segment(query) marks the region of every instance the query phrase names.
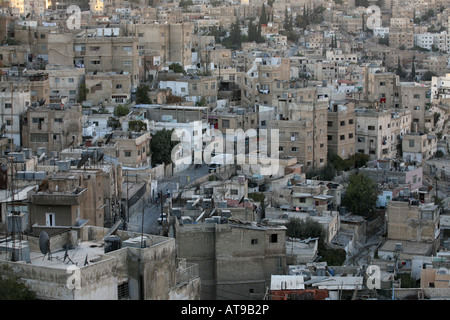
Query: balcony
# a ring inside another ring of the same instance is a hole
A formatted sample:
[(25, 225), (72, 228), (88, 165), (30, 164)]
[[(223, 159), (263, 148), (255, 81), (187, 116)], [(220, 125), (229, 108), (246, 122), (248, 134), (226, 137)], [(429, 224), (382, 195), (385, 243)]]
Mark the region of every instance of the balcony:
[(31, 203), (37, 205), (78, 205), (85, 201), (87, 197), (87, 188), (77, 188), (72, 192), (51, 192), (53, 193), (45, 192), (38, 192), (31, 195)]
[(191, 281), (191, 280), (199, 278), (199, 271), (198, 264), (191, 263), (187, 263), (185, 259), (177, 259), (176, 280), (176, 284), (178, 285)]

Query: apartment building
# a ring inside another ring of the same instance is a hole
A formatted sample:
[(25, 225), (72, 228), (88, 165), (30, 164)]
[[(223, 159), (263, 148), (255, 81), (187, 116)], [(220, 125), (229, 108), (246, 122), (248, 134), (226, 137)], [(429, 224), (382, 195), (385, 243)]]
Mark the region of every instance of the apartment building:
[(283, 226), (277, 226), (253, 225), (248, 222), (237, 220), (231, 220), (225, 224), (208, 223), (186, 224), (179, 228), (176, 239), (177, 245), (177, 256), (199, 265), (199, 274), (202, 281), (202, 287), (199, 299), (239, 299), (255, 297), (261, 297), (265, 294), (266, 284), (272, 274), (283, 274), (286, 262), (285, 233), (287, 229)]
[(136, 89), (139, 84), (139, 72), (140, 61), (138, 47), (138, 41), (136, 37), (104, 36), (100, 35), (96, 32), (86, 30), (73, 38), (73, 63), (76, 65), (84, 65), (86, 75), (94, 72), (101, 73), (111, 72), (116, 73), (121, 73), (129, 75), (132, 89)]
[(264, 105), (269, 105), (273, 99), (274, 81), (288, 81), (290, 78), (290, 69), (289, 58), (275, 57), (271, 57), (269, 58), (255, 58), (249, 70), (242, 76), (241, 91), (242, 106), (252, 106), (256, 103)]
[(417, 243), (426, 243), (430, 245), (432, 249), (430, 253), (431, 254), (436, 251), (437, 247), (439, 244), (439, 235), (440, 206), (433, 204), (421, 204), (416, 200), (400, 199), (394, 199), (390, 201), (387, 210), (387, 225), (388, 239), (398, 241), (396, 242), (409, 241)]
[(327, 145), (329, 154), (335, 154), (345, 159), (356, 153), (355, 146), (356, 148), (356, 127), (355, 108), (354, 103), (331, 103), (331, 107), (328, 108), (327, 117)]
[(411, 126), (412, 124), (411, 131), (425, 131), (426, 118), (429, 112), (428, 107), (430, 100), (430, 86), (413, 82), (400, 82), (395, 94), (394, 93), (396, 103), (394, 105), (395, 108), (399, 108), (405, 110), (409, 110), (411, 113), (412, 121)]
[(318, 99), (314, 102), (292, 103), (280, 100), (276, 111), (277, 119), (268, 121), (268, 129), (279, 129), (279, 152), (281, 157), (288, 156), (297, 157), (298, 163), (303, 164), (305, 169), (309, 170), (321, 167), (327, 164), (327, 121), (328, 99)]
[(151, 159), (150, 141), (151, 137), (149, 132), (112, 131), (108, 144), (103, 147), (103, 150), (106, 155), (116, 158), (125, 167), (137, 168), (142, 167), (149, 166)]
[(435, 103), (439, 103), (440, 101), (444, 102), (448, 102), (450, 98), (450, 73), (448, 73), (444, 75), (446, 76), (434, 76), (432, 77), (431, 86), (431, 102)]
[(389, 36), (389, 47), (396, 48), (401, 48), (410, 49), (414, 47), (414, 33), (411, 31), (402, 31), (394, 30), (390, 29)]
[(180, 23), (150, 23), (122, 24), (124, 36), (136, 37), (137, 41), (136, 45), (138, 48), (138, 53), (146, 55), (157, 55), (161, 57), (161, 65), (169, 66), (172, 63), (177, 63), (186, 68), (191, 67), (192, 55), (191, 51), (192, 47), (192, 38), (194, 31), (194, 24), (191, 22), (184, 22)]
[(450, 48), (450, 34), (444, 31), (440, 33), (429, 33), (415, 34), (414, 39), (415, 45), (429, 50), (437, 49), (444, 52), (448, 52)]
[(0, 47), (0, 65), (3, 67), (25, 67), (28, 62), (29, 62), (29, 58), (31, 53), (29, 45), (5, 45)]
[(356, 152), (370, 155), (370, 160), (375, 160), (385, 158), (395, 158), (401, 156), (401, 146), (402, 136), (411, 131), (411, 111), (396, 112), (396, 111), (385, 110), (355, 109), (356, 121)]
[(159, 89), (170, 89), (173, 95), (183, 98), (187, 101), (193, 102), (194, 104), (205, 103), (211, 107), (215, 107), (217, 105), (218, 81), (216, 76), (200, 76), (192, 75), (179, 77), (167, 78), (162, 75), (158, 77), (160, 80), (158, 84)]
[(428, 134), (421, 132), (411, 132), (403, 135), (402, 146), (403, 159), (408, 162), (417, 162), (419, 163), (428, 159), (434, 156), (437, 150), (437, 137), (434, 135)]
[(55, 104), (50, 104), (45, 106), (33, 108), (28, 108), (21, 119), (22, 127), (22, 135), (23, 146), (37, 152), (39, 148), (45, 148), (47, 154), (53, 151), (60, 151), (72, 146), (73, 147), (80, 145), (82, 142), (82, 107), (78, 104), (67, 105)]
[(126, 73), (112, 72), (95, 72), (91, 73), (86, 73), (85, 78), (85, 83), (87, 91), (86, 100), (91, 102), (96, 105), (102, 103), (115, 105), (128, 103), (131, 99), (132, 87), (131, 75)]
[(0, 120), (3, 126), (5, 124), (5, 132), (9, 139), (13, 139), (12, 143), (16, 146), (22, 146), (21, 127), (21, 117), (26, 111), (31, 102), (31, 97), (30, 82), (28, 81), (22, 83), (17, 81), (0, 81)]

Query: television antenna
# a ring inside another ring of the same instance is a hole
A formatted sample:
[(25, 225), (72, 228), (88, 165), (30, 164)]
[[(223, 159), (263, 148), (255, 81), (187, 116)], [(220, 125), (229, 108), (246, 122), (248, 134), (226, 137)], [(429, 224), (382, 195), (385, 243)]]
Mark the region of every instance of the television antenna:
[(50, 241), (49, 235), (44, 231), (42, 231), (39, 236), (39, 247), (42, 254), (44, 255), (43, 259), (44, 261), (45, 255), (49, 254), (48, 255), (48, 260), (51, 260)]

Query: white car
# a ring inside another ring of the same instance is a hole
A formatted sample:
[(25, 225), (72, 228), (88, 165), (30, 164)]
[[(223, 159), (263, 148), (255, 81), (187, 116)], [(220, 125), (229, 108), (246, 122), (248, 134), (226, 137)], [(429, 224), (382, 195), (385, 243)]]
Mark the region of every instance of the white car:
[(163, 222), (167, 222), (167, 217), (165, 213), (163, 213), (161, 217), (161, 214), (157, 220), (159, 224), (162, 224)]

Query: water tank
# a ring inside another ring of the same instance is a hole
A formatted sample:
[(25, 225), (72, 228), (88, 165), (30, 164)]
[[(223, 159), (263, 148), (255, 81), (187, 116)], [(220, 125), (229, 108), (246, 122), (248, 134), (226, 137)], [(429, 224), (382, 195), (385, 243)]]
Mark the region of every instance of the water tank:
[(23, 213), (12, 213), (7, 215), (7, 228), (9, 232), (16, 233), (23, 233), (25, 230), (27, 226), (27, 216)]
[(16, 178), (19, 179), (24, 179), (25, 177), (25, 171), (17, 171), (16, 174)]
[(46, 153), (46, 148), (44, 147), (41, 147), (37, 148), (37, 155), (38, 157), (45, 153)]
[(117, 236), (113, 235), (108, 237), (104, 240), (105, 247), (104, 252), (106, 253), (114, 251), (120, 249), (122, 245), (121, 239)]
[(34, 172), (34, 179), (37, 180), (44, 180), (46, 178), (47, 174), (47, 172), (43, 171), (37, 171), (39, 172)]
[(34, 179), (34, 171), (28, 171), (24, 173), (24, 178), (30, 180)]
[(24, 151), (25, 157), (26, 159), (30, 159), (32, 155), (32, 150), (28, 148), (23, 148), (23, 153)]
[(25, 153), (23, 152), (14, 152), (13, 151), (12, 156), (14, 160), (14, 162), (25, 162)]
[(66, 172), (70, 170), (70, 166), (71, 162), (70, 160), (62, 160), (58, 161), (58, 170), (60, 171), (64, 171)]

